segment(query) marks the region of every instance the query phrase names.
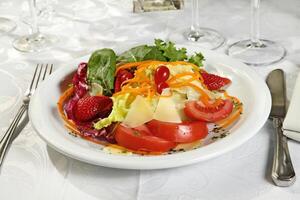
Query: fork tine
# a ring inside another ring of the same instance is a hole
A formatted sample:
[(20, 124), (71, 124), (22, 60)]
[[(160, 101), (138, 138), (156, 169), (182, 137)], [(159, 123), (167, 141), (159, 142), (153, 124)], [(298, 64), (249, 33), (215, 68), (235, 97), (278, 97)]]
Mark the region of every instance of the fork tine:
[(42, 73), (43, 68), (43, 64), (41, 64), (41, 65), (38, 76), (35, 86), (35, 90), (36, 89), (39, 83), (40, 78)]
[[(41, 81), (45, 80), (45, 79), (48, 73), (50, 75), (52, 72), (53, 68), (53, 64), (46, 64), (44, 67), (44, 64), (37, 64), (32, 80), (29, 88), (27, 94), (32, 95), (34, 93), (38, 86)], [(49, 68), (50, 65), (50, 70)]]
[(29, 88), (29, 91), (31, 91), (34, 83), (37, 72), (39, 68), (39, 64), (37, 64), (36, 67), (32, 80)]
[(48, 67), (48, 64), (46, 64), (46, 65), (43, 76), (42, 80), (44, 80), (45, 79)]
[(51, 64), (50, 70), (49, 74), (51, 74), (53, 70), (53, 64)]

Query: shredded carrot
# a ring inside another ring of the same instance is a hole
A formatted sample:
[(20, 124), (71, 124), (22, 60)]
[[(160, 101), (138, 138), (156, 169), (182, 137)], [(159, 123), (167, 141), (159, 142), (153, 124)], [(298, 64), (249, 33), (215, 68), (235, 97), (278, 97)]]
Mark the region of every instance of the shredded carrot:
[(224, 128), (225, 128), (232, 124), (239, 118), (241, 114), (243, 109), (242, 110), (242, 106), (239, 107), (239, 108), (228, 117), (220, 121), (216, 122), (216, 124)]
[(144, 88), (132, 88), (124, 89), (121, 91), (114, 94), (113, 95), (113, 96), (117, 96), (122, 94), (131, 93), (138, 95), (139, 94), (145, 94), (143, 93), (147, 92), (148, 88), (146, 87), (142, 87)]
[[(240, 116), (243, 111), (243, 107), (242, 105), (238, 105), (235, 109), (235, 110), (231, 115), (224, 119), (217, 122), (215, 123), (224, 128), (225, 128), (229, 126), (234, 123), (237, 119), (239, 119)], [(228, 99), (230, 99), (235, 103), (240, 103), (240, 100), (236, 97), (228, 95), (228, 94), (225, 90), (224, 93), (224, 97)]]
[(149, 83), (152, 82), (148, 79), (143, 80), (140, 78), (131, 78), (133, 79), (129, 79), (125, 81), (121, 84), (121, 88), (125, 85), (129, 83), (142, 83), (140, 82), (144, 83), (147, 82), (145, 83)]
[(156, 96), (155, 95), (156, 92), (153, 88), (149, 88), (148, 91), (148, 97), (147, 95), (148, 100), (152, 100), (150, 99)]
[(62, 118), (68, 127), (73, 127), (71, 128), (77, 129), (74, 127), (76, 127), (74, 123), (72, 121), (68, 120), (64, 112), (63, 107), (64, 103), (73, 95), (74, 91), (74, 87), (71, 87), (69, 88), (61, 95), (57, 104), (59, 113)]
[(117, 72), (120, 71), (122, 69), (129, 69), (133, 67), (136, 67), (142, 64), (147, 63), (153, 62), (152, 60), (148, 60), (146, 61), (136, 62), (132, 62), (124, 64), (117, 66), (117, 68), (115, 74), (119, 73)]
[(80, 131), (77, 128), (74, 122), (68, 119), (65, 114), (63, 108), (65, 102), (73, 95), (74, 91), (74, 87), (70, 87), (61, 95), (57, 104), (59, 113), (61, 117), (64, 121), (65, 122), (65, 126), (73, 133), (77, 135), (81, 135)]
[(202, 75), (201, 74), (200, 72), (199, 75), (199, 79), (201, 82), (203, 86), (203, 88), (204, 86), (206, 90), (207, 88), (206, 84), (204, 84), (204, 80)]
[(228, 95), (228, 94), (225, 90), (224, 93), (225, 98), (231, 99), (235, 101), (236, 103), (240, 103), (240, 100), (236, 97)]
[(197, 73), (188, 72), (184, 72), (184, 73), (177, 74), (168, 80), (167, 83), (169, 84), (179, 79), (180, 78), (187, 76), (190, 76), (194, 79), (198, 79), (199, 75), (195, 74)]
[(187, 79), (181, 82), (168, 83), (167, 81), (167, 83), (172, 86), (175, 86), (173, 87), (184, 85), (185, 87), (187, 83), (190, 83), (198, 79), (194, 77), (191, 78)]
[(161, 65), (165, 65), (169, 63), (166, 62), (156, 61), (152, 61), (150, 62), (142, 63), (142, 64), (138, 66), (138, 70), (141, 70), (145, 68), (149, 68), (153, 67), (155, 68), (160, 66)]
[(127, 64), (122, 64), (118, 66), (117, 67), (115, 74), (116, 74), (122, 69), (129, 69), (133, 67), (141, 68), (153, 65), (156, 65), (158, 67), (160, 65), (168, 65), (172, 66), (183, 65), (188, 65), (192, 66), (195, 71), (199, 71), (200, 69), (197, 65), (184, 61), (167, 62), (154, 60), (147, 60), (145, 61), (135, 62), (125, 63)]

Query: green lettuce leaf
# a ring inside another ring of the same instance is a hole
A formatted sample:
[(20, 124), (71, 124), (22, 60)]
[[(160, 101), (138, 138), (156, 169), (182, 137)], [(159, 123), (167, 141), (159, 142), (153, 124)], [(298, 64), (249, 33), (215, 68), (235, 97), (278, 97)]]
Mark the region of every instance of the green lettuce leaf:
[(129, 110), (130, 106), (130, 105), (133, 101), (135, 97), (127, 93), (128, 94), (119, 95), (115, 97), (112, 97), (113, 102), (113, 106), (112, 111), (108, 117), (106, 118), (104, 118), (94, 124), (94, 128), (99, 130), (103, 128), (108, 126), (114, 122), (122, 122), (125, 118)]

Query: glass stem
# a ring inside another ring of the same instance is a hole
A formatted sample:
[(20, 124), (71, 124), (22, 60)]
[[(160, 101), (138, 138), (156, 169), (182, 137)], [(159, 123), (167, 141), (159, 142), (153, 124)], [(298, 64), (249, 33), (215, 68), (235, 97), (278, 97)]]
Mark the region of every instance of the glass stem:
[(191, 30), (194, 31), (198, 31), (199, 29), (199, 0), (192, 0), (192, 19)]
[(257, 47), (261, 46), (261, 42), (259, 38), (260, 36), (260, 30), (259, 21), (260, 23), (259, 14), (260, 0), (251, 0), (251, 32), (250, 39), (252, 44), (251, 44), (252, 46)]
[(31, 12), (32, 20), (32, 34), (39, 34), (39, 30), (37, 18), (37, 12), (36, 14), (37, 9), (36, 0), (29, 0), (30, 12)]

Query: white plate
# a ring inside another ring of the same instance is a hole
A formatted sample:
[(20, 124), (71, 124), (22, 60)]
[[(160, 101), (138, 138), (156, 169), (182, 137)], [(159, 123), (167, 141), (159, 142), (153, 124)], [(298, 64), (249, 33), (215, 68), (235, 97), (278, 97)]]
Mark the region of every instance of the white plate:
[[(268, 89), (263, 79), (249, 67), (244, 64), (225, 55), (218, 54), (214, 52), (205, 50), (200, 50), (204, 55), (206, 60), (205, 64), (206, 70), (228, 77), (232, 80), (232, 84), (228, 89), (229, 93), (238, 97), (244, 103), (244, 111), (239, 121), (231, 129), (229, 135), (212, 143), (194, 150), (167, 155), (151, 156), (130, 155), (132, 156), (109, 154), (102, 150), (101, 146), (92, 143), (78, 137), (71, 136), (65, 128), (63, 122), (60, 118), (57, 109), (56, 104), (61, 94), (62, 81), (76, 69), (78, 63), (88, 60), (89, 56), (74, 60), (73, 62), (64, 64), (61, 68), (56, 71), (43, 83), (39, 87), (30, 103), (29, 114), (32, 125), (41, 137), (52, 147), (63, 154), (82, 161), (97, 165), (115, 168), (136, 169), (156, 169), (176, 167), (207, 160), (225, 153), (237, 147), (247, 141), (258, 132), (268, 118), (271, 106), (271, 97)], [(199, 49), (193, 46), (186, 46), (189, 52), (200, 51)]]

